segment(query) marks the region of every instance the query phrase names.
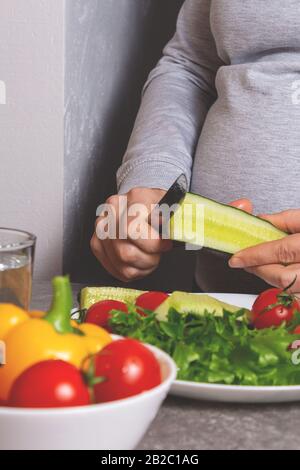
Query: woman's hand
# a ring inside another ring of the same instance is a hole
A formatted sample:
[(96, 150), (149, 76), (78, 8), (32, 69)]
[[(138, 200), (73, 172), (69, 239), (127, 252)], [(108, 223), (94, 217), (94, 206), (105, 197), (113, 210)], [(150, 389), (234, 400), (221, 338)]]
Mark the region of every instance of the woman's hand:
[(108, 272), (116, 278), (124, 282), (128, 282), (146, 277), (158, 267), (162, 254), (172, 248), (172, 242), (168, 240), (162, 240), (154, 229), (148, 223), (147, 219), (153, 205), (157, 204), (167, 191), (157, 189), (139, 188), (135, 188), (126, 194), (127, 200), (127, 213), (125, 218), (119, 217), (119, 212), (122, 213), (121, 200), (122, 196), (116, 195), (112, 196), (106, 201), (114, 210), (116, 217), (116, 233), (119, 234), (122, 228), (126, 230), (126, 221), (130, 222), (130, 208), (133, 208), (135, 204), (142, 204), (145, 210), (142, 223), (139, 227), (140, 230), (147, 234), (147, 239), (131, 237), (129, 232), (125, 239), (118, 237), (111, 237), (104, 239), (99, 239), (96, 232), (104, 218), (102, 214), (96, 221), (95, 232), (90, 243), (92, 251), (98, 260)]
[(270, 222), (280, 229), (291, 234), (280, 240), (261, 244), (244, 250), (234, 255), (229, 262), (230, 267), (235, 268), (242, 268), (249, 272), (254, 274), (261, 278), (268, 283), (277, 287), (284, 288), (296, 280), (290, 291), (294, 292), (300, 292), (300, 209), (286, 211), (272, 215), (263, 215), (262, 217)]

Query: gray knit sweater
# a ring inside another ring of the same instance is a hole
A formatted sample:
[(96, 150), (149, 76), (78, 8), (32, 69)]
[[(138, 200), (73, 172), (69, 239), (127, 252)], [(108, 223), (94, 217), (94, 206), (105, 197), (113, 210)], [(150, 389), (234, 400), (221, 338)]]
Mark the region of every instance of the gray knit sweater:
[[(271, 212), (300, 206), (300, 0), (186, 0), (179, 16), (176, 34), (166, 47), (162, 58), (151, 74), (145, 86), (141, 106), (123, 163), (117, 174), (119, 192), (124, 193), (137, 186), (167, 189), (179, 174), (184, 172), (190, 181), (192, 191), (225, 203), (241, 197), (248, 197), (253, 201), (256, 212)], [(202, 287), (206, 290), (214, 290), (214, 286), (207, 286), (204, 281)], [(202, 276), (197, 275), (200, 285)]]

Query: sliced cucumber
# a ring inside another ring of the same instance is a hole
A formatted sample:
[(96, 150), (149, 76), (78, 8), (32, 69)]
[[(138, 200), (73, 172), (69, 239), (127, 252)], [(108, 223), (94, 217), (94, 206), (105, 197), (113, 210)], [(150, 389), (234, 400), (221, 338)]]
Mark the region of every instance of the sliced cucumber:
[(166, 321), (167, 319), (169, 309), (173, 308), (180, 313), (192, 313), (201, 316), (206, 312), (213, 313), (217, 316), (223, 316), (223, 310), (234, 313), (242, 309), (241, 308), (218, 300), (208, 295), (200, 295), (177, 291), (175, 291), (160, 305), (156, 311), (157, 317), (160, 321)]
[(87, 287), (82, 289), (80, 295), (80, 307), (83, 309), (88, 309), (92, 305), (102, 300), (116, 300), (130, 303), (134, 303), (138, 296), (142, 294), (144, 291), (137, 290), (124, 288), (112, 287)]
[(239, 209), (219, 203), (209, 199), (188, 192), (180, 205), (180, 207), (170, 219), (170, 235), (173, 240), (189, 243), (233, 254), (243, 249), (265, 242), (280, 239), (288, 235), (281, 231), (265, 220), (249, 214)]

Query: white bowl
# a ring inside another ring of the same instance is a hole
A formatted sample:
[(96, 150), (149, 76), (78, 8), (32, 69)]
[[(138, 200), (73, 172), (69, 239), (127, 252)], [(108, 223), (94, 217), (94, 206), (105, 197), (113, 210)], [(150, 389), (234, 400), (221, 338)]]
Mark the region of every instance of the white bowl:
[(133, 397), (108, 403), (81, 407), (50, 409), (27, 409), (0, 407), (0, 450), (130, 450), (135, 448), (146, 432), (156, 415), (172, 384), (176, 377), (176, 366), (173, 360), (164, 352), (152, 346), (146, 346), (152, 350), (160, 363), (162, 375), (162, 384), (148, 391)]

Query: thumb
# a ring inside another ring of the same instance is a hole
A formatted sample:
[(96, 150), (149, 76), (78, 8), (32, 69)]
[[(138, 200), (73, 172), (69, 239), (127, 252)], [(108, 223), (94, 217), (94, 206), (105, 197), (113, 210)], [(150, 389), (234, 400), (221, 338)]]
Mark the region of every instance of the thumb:
[(288, 233), (300, 233), (300, 209), (292, 209), (275, 214), (267, 215), (264, 214), (259, 216), (270, 222), (278, 228)]
[(251, 213), (253, 212), (253, 206), (252, 202), (248, 199), (244, 198), (233, 201), (229, 204), (230, 206), (235, 207), (246, 212)]

